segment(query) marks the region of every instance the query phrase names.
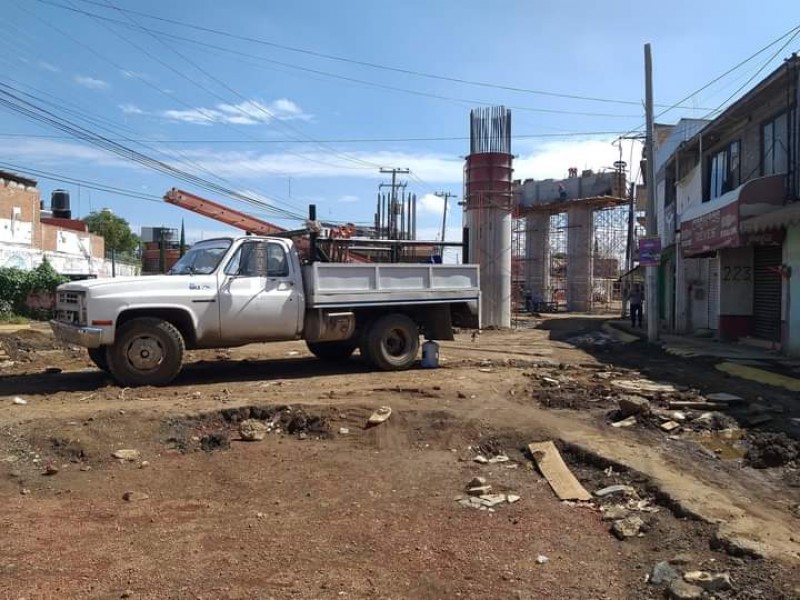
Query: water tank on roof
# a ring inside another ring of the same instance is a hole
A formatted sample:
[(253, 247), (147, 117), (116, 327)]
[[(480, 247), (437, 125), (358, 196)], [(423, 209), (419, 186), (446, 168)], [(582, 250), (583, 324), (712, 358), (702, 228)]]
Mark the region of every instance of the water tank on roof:
[(54, 217), (59, 218), (70, 219), (71, 217), (70, 197), (69, 192), (65, 190), (57, 189), (52, 192), (51, 197), (51, 209)]

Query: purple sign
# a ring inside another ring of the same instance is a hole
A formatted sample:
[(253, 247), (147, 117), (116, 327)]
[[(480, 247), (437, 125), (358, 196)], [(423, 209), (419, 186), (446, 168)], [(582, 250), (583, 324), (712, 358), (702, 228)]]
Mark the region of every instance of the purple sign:
[(643, 238), (639, 239), (639, 262), (640, 266), (656, 266), (660, 265), (661, 259), (661, 240), (657, 237), (651, 238)]

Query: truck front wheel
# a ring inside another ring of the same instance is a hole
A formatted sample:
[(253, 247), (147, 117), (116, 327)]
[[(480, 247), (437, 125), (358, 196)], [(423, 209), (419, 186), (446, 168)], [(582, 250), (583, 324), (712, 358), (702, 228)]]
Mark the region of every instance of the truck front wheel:
[(183, 337), (176, 327), (167, 321), (155, 318), (136, 318), (122, 325), (117, 331), (115, 343), (107, 348), (107, 355), (110, 372), (119, 383), (126, 386), (163, 385), (171, 382), (181, 369), (185, 346)]
[(109, 372), (109, 366), (107, 358), (106, 347), (102, 346), (98, 348), (88, 348), (88, 354), (91, 361), (102, 371)]
[(342, 340), (344, 341), (321, 342), (306, 342), (309, 351), (317, 357), (324, 360), (331, 361), (343, 361), (349, 359), (357, 347), (357, 343), (352, 340)]
[(361, 353), (372, 366), (385, 371), (409, 369), (415, 362), (419, 349), (419, 331), (415, 322), (407, 316), (402, 314), (392, 314), (380, 318), (370, 325), (362, 339), (361, 348)]

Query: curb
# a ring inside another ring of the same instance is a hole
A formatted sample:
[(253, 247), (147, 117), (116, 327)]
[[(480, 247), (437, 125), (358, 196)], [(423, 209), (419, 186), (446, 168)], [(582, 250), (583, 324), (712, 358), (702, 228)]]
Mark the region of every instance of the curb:
[(720, 363), (715, 366), (716, 369), (724, 373), (744, 379), (759, 383), (776, 387), (781, 387), (790, 391), (796, 392), (800, 392), (800, 379), (795, 378), (779, 374), (763, 369), (733, 362), (726, 361)]

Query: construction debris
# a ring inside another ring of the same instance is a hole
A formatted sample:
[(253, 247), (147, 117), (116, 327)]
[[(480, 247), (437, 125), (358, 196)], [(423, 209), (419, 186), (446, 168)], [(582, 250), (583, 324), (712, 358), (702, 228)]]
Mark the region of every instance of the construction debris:
[(684, 574), (684, 580), (689, 583), (701, 587), (707, 591), (712, 592), (730, 590), (732, 586), (729, 573), (712, 573), (704, 571), (691, 571)]
[(647, 399), (641, 396), (633, 395), (623, 395), (618, 399), (619, 412), (621, 417), (626, 417), (649, 414), (651, 410), (650, 403)]
[(689, 410), (709, 410), (713, 411), (720, 410), (724, 410), (728, 409), (728, 405), (723, 403), (700, 401), (670, 400), (668, 404), (670, 410), (682, 409)]
[(612, 533), (620, 540), (624, 540), (628, 538), (638, 536), (645, 523), (640, 517), (634, 515), (614, 522), (611, 529)]
[(27, 405), (28, 401), (18, 396), (15, 396), (12, 401), (14, 405)]
[(612, 423), (611, 426), (617, 428), (624, 428), (633, 426), (637, 424), (637, 420), (635, 416), (630, 416), (626, 418)]
[(680, 423), (673, 421), (667, 421), (659, 425), (661, 429), (669, 433), (681, 427)]
[(616, 494), (620, 493), (628, 496), (632, 496), (636, 493), (634, 488), (630, 486), (624, 485), (612, 485), (594, 492), (595, 496), (602, 498), (609, 495)]
[(260, 441), (264, 439), (269, 431), (268, 425), (256, 419), (246, 419), (239, 424), (239, 433), (243, 441)]
[(728, 404), (735, 403), (741, 403), (746, 401), (742, 397), (731, 394), (724, 392), (705, 394), (706, 399), (712, 402), (719, 402)]
[(529, 444), (528, 448), (539, 470), (546, 479), (558, 498), (562, 500), (570, 500), (587, 501), (591, 499), (591, 495), (578, 481), (566, 465), (554, 443), (550, 441)]
[(368, 419), (367, 423), (367, 427), (370, 427), (378, 425), (388, 420), (392, 413), (392, 409), (387, 406), (383, 406), (374, 411)]
[(112, 453), (112, 457), (120, 460), (129, 461), (137, 461), (140, 457), (140, 452), (135, 449), (120, 449)]

